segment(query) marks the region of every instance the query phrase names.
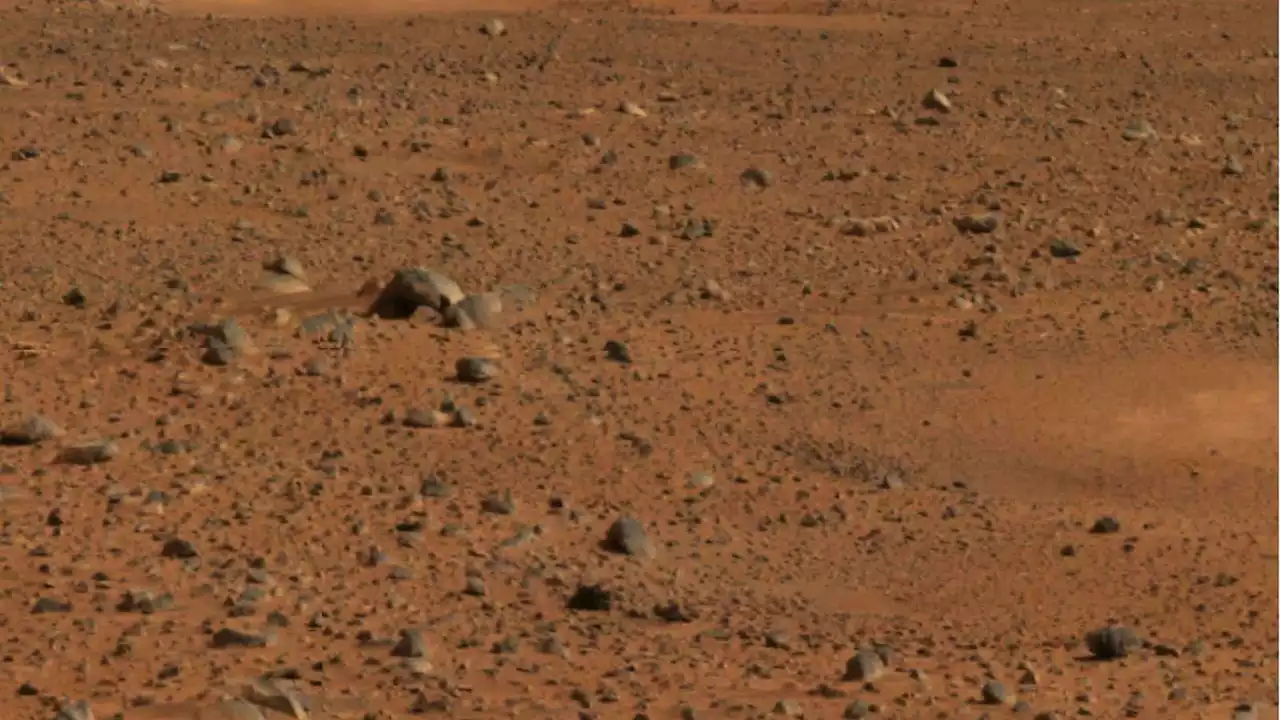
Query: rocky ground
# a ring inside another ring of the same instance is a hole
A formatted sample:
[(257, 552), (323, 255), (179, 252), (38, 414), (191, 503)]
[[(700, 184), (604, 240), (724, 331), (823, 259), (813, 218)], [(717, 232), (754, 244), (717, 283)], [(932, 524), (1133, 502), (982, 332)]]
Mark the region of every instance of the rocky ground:
[(41, 0), (5, 5), (0, 33), (0, 286), (0, 421), (0, 718), (160, 720), (464, 718), (1274, 718), (1277, 690), (1277, 11), (1274, 2), (1112, 1), (964, 2), (570, 4), (555, 7), (435, 5), (193, 2), (144, 7)]

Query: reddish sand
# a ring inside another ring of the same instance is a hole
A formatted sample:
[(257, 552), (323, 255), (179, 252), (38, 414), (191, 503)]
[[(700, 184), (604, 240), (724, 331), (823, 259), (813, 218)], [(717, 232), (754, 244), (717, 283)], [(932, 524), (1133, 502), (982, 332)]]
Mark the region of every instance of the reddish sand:
[[(604, 3), (191, 1), (130, 4), (43, 1), (5, 4), (0, 41), (0, 217), (5, 447), (1, 447), (0, 719), (190, 720), (454, 718), (1276, 718), (1277, 695), (1277, 10), (1275, 2), (709, 2)], [(452, 328), (457, 309), (421, 307), (408, 320), (368, 314), (379, 285), (417, 265), (448, 275), (467, 293), (497, 292), (502, 308)], [(609, 526), (628, 515), (644, 530), (625, 554), (609, 543)], [(281, 256), (303, 269), (302, 280), (262, 269)], [(458, 380), (457, 361), (472, 369), (497, 373), (481, 383)], [(1111, 627), (1115, 659), (1090, 632)], [(859, 651), (871, 678), (845, 673)]]

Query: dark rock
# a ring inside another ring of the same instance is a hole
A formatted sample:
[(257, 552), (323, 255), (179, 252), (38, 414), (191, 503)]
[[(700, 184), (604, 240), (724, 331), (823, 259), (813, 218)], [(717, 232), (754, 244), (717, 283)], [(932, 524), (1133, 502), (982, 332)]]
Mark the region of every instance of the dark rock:
[(165, 542), (161, 552), (162, 557), (174, 559), (189, 559), (197, 557), (199, 553), (194, 544), (186, 540), (178, 538), (173, 538)]
[(467, 357), (458, 360), (455, 365), (457, 379), (462, 382), (475, 383), (481, 383), (492, 379), (498, 375), (497, 364), (487, 358)]
[(612, 608), (613, 596), (611, 592), (605, 589), (600, 585), (580, 585), (568, 602), (567, 606), (569, 610), (590, 611), (607, 611)]
[(370, 309), (371, 313), (388, 319), (405, 319), (411, 317), (418, 308), (423, 306), (442, 314), (450, 306), (462, 300), (465, 296), (458, 284), (442, 273), (428, 268), (399, 269), (374, 301)]
[(1085, 638), (1086, 645), (1093, 656), (1101, 660), (1111, 660), (1126, 657), (1131, 651), (1141, 647), (1142, 641), (1133, 630), (1126, 627), (1113, 625), (1088, 633)]
[(880, 655), (873, 650), (867, 649), (858, 652), (847, 661), (844, 676), (845, 681), (866, 682), (871, 682), (882, 676), (885, 671), (885, 665)]
[(624, 516), (615, 521), (607, 531), (606, 542), (609, 547), (616, 552), (636, 557), (651, 559), (655, 557), (657, 553), (656, 546), (649, 538), (642, 524), (638, 521), (628, 516)]
[(0, 430), (0, 444), (9, 445), (34, 445), (63, 436), (63, 430), (55, 423), (43, 415), (35, 414)]
[(426, 645), (419, 631), (414, 629), (407, 629), (402, 631), (399, 640), (392, 650), (392, 656), (406, 658), (427, 658), (427, 650)]
[(1097, 534), (1112, 534), (1120, 531), (1120, 525), (1117, 519), (1110, 516), (1103, 516), (1095, 521), (1090, 530), (1090, 533)]
[(1002, 705), (1006, 703), (1008, 699), (1008, 694), (1003, 684), (997, 681), (992, 680), (984, 683), (981, 690), (982, 703), (996, 705)]
[(32, 605), (31, 614), (43, 614), (66, 613), (72, 611), (72, 605), (67, 602), (45, 597), (41, 597)]

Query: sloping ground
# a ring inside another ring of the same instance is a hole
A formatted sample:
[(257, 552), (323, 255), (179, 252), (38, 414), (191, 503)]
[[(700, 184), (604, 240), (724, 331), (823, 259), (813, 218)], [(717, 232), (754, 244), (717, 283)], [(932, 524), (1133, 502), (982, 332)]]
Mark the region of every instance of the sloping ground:
[[(1277, 633), (1276, 7), (1259, 3), (930, 3), (708, 6), (181, 3), (152, 8), (35, 2), (4, 9), (0, 207), (0, 370), (5, 386), (0, 486), (4, 718), (52, 718), (64, 701), (84, 701), (97, 717), (164, 720), (273, 718), (523, 717), (1275, 718)], [(407, 319), (367, 316), (379, 283), (414, 265), (436, 268), (473, 294), (467, 320), (423, 306)], [(1085, 634), (1114, 624), (1142, 639), (1113, 659)], [(623, 515), (638, 523), (619, 553), (609, 529)], [(868, 678), (846, 675), (859, 650)]]

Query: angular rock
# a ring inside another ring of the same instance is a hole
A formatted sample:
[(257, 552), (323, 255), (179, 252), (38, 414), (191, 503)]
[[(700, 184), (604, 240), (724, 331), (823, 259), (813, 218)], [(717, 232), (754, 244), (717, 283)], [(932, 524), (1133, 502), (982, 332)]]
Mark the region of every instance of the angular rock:
[(656, 557), (657, 551), (655, 544), (649, 538), (642, 524), (630, 516), (625, 516), (616, 520), (607, 531), (606, 542), (609, 547), (616, 552), (635, 557), (650, 559)]
[(0, 444), (9, 445), (34, 445), (60, 437), (64, 434), (62, 429), (50, 419), (40, 414), (34, 414), (22, 420), (12, 424), (0, 431)]
[(298, 720), (306, 720), (309, 716), (302, 696), (281, 680), (269, 677), (257, 678), (245, 686), (241, 694), (243, 700), (256, 706), (284, 714)]
[(302, 279), (290, 274), (271, 271), (265, 271), (255, 283), (255, 289), (263, 290), (282, 295), (289, 295), (306, 293), (311, 291), (311, 287)]
[(428, 268), (408, 268), (397, 271), (372, 304), (370, 312), (383, 318), (400, 319), (410, 318), (419, 307), (427, 307), (442, 314), (448, 307), (462, 300), (465, 296), (458, 284), (442, 273)]
[(269, 635), (244, 632), (232, 628), (224, 627), (215, 632), (211, 638), (211, 646), (218, 649), (231, 648), (264, 648), (273, 644), (272, 639)]
[(923, 106), (928, 109), (944, 113), (949, 113), (952, 109), (952, 103), (946, 95), (937, 89), (931, 89), (925, 96), (922, 102)]
[(486, 329), (494, 327), (503, 308), (502, 297), (498, 292), (486, 292), (466, 296), (453, 305), (447, 308), (443, 315), (447, 326), (465, 329), (479, 328)]
[(72, 703), (67, 703), (60, 706), (57, 712), (54, 716), (54, 720), (95, 720), (95, 716), (88, 702), (83, 700)]
[(399, 640), (392, 650), (392, 656), (403, 658), (426, 658), (428, 650), (420, 632), (414, 629), (407, 629), (402, 631)]
[(115, 441), (103, 439), (103, 440), (92, 441), (66, 447), (61, 450), (58, 456), (59, 462), (78, 465), (92, 465), (109, 461), (119, 455), (119, 446)]

